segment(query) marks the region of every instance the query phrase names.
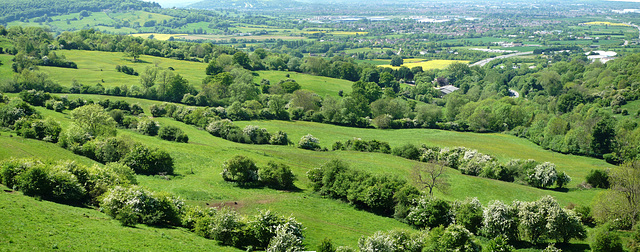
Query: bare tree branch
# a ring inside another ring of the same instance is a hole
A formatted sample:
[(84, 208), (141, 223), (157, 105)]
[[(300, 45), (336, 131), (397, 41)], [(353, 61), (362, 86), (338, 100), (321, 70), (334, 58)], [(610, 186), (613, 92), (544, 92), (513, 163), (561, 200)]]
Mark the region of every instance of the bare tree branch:
[(428, 189), (429, 196), (433, 196), (433, 190), (434, 188), (444, 193), (447, 193), (449, 185), (446, 179), (445, 171), (445, 167), (443, 163), (435, 161), (432, 161), (427, 163), (422, 163), (414, 166), (412, 174), (414, 181), (423, 189)]

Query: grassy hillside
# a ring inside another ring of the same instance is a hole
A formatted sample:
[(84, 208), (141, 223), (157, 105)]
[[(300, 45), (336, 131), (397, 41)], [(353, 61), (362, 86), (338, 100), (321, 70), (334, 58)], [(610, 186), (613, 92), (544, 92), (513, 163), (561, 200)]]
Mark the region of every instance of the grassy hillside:
[(117, 53), (93, 51), (70, 50), (56, 51), (56, 54), (65, 55), (67, 59), (74, 62), (78, 65), (78, 69), (51, 67), (40, 67), (40, 69), (48, 73), (52, 79), (64, 86), (71, 86), (72, 81), (75, 80), (86, 85), (94, 85), (99, 83), (105, 87), (112, 87), (125, 85), (129, 86), (136, 85), (140, 86), (139, 77), (117, 72), (115, 68), (118, 65), (125, 65), (134, 68), (137, 72), (142, 73), (148, 67), (157, 66), (164, 69), (171, 67), (175, 69), (174, 73), (181, 75), (197, 88), (205, 76), (205, 71), (207, 64), (203, 63), (184, 61), (144, 55), (140, 56), (139, 62), (132, 63), (130, 57), (126, 57), (124, 53)]
[[(330, 78), (328, 77), (316, 76), (294, 72), (272, 71), (258, 71), (259, 76), (254, 77), (254, 82), (259, 83), (262, 79), (266, 79), (270, 81), (272, 85), (277, 83), (282, 80), (285, 80), (289, 78), (297, 81), (303, 89), (307, 89), (316, 93), (322, 97), (326, 97), (328, 95), (335, 97), (339, 97), (337, 93), (341, 90), (346, 93), (350, 93), (353, 82), (347, 80)], [(289, 73), (289, 77), (285, 76)]]
[[(388, 174), (408, 179), (411, 169), (417, 162), (385, 154), (343, 151), (316, 152), (299, 149), (291, 146), (250, 145), (231, 142), (212, 136), (205, 131), (167, 118), (155, 118), (162, 125), (171, 125), (179, 127), (189, 135), (189, 144), (164, 141), (156, 137), (145, 136), (131, 130), (119, 130), (120, 135), (169, 151), (176, 163), (176, 176), (171, 177), (153, 176), (137, 176), (141, 185), (155, 191), (166, 191), (180, 196), (190, 204), (206, 206), (230, 206), (245, 214), (255, 213), (260, 209), (270, 209), (284, 215), (293, 215), (307, 228), (305, 232), (307, 248), (312, 249), (326, 237), (331, 238), (338, 245), (356, 246), (358, 238), (382, 230), (409, 227), (393, 219), (377, 216), (367, 212), (358, 210), (347, 204), (335, 200), (325, 199), (310, 191), (310, 183), (305, 175), (307, 171), (335, 158), (343, 159), (354, 168), (368, 171), (377, 174)], [(557, 154), (546, 151), (522, 139), (504, 135), (466, 133), (419, 129), (411, 130), (385, 130), (349, 128), (305, 122), (256, 121), (252, 122), (235, 122), (240, 126), (252, 124), (266, 127), (269, 131), (284, 130), (295, 143), (302, 135), (310, 133), (319, 138), (324, 147), (338, 140), (344, 141), (353, 137), (389, 141), (393, 147), (407, 142), (444, 146), (463, 146), (477, 149), (485, 153), (495, 155), (502, 160), (510, 158), (533, 158), (540, 161), (548, 161), (556, 163), (561, 171), (565, 171), (574, 178), (567, 191), (543, 190), (516, 184), (462, 175), (458, 171), (450, 169), (446, 171), (451, 187), (447, 195), (437, 191), (436, 196), (452, 200), (477, 197), (485, 204), (491, 200), (497, 199), (509, 202), (513, 200), (535, 200), (545, 195), (552, 195), (563, 205), (573, 202), (580, 205), (589, 203), (600, 190), (577, 190), (575, 186), (591, 168), (611, 167), (601, 160)], [(285, 163), (291, 167), (298, 180), (295, 184), (300, 190), (294, 191), (280, 191), (263, 188), (243, 189), (221, 180), (222, 162), (235, 155), (245, 155), (256, 161), (259, 166), (264, 166), (270, 161)], [(33, 140), (27, 140), (3, 133), (0, 139), (1, 146), (13, 146), (0, 153), (0, 158), (11, 156), (30, 156), (91, 161), (77, 156), (52, 144)], [(57, 113), (38, 107), (40, 112), (61, 122), (63, 127), (71, 123), (68, 114)], [(129, 103), (138, 101), (148, 112), (148, 105), (158, 102), (126, 98)], [(70, 95), (90, 98), (94, 100), (108, 98), (114, 100), (122, 98), (91, 95)], [(10, 211), (21, 211), (12, 207)]]
[(140, 225), (133, 227), (124, 227), (110, 217), (94, 209), (68, 206), (24, 196), (18, 192), (10, 190), (4, 186), (0, 186), (0, 212), (3, 216), (0, 221), (0, 251), (48, 251), (52, 250), (75, 251), (119, 251), (125, 248), (130, 251), (201, 251), (205, 250), (226, 251), (240, 251), (230, 247), (219, 247), (215, 241), (202, 238), (184, 229), (168, 228), (157, 228)]

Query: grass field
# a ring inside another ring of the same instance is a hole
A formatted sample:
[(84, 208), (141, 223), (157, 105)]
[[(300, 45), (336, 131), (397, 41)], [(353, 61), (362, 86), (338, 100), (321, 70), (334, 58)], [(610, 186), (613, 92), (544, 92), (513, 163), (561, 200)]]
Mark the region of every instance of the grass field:
[[(254, 78), (254, 82), (259, 83), (263, 78), (269, 80), (272, 85), (277, 84), (280, 80), (293, 79), (299, 83), (303, 89), (307, 89), (316, 93), (322, 97), (326, 97), (328, 95), (338, 98), (338, 92), (341, 90), (346, 93), (350, 93), (353, 82), (347, 80), (337, 79), (294, 72), (274, 71), (256, 71), (259, 75)], [(285, 77), (288, 73), (290, 77)]]
[(190, 35), (175, 37), (180, 38), (191, 40), (213, 40), (217, 41), (222, 40), (229, 40), (233, 38), (239, 40), (239, 39), (252, 40), (258, 40), (256, 41), (273, 39), (292, 40), (298, 40), (304, 39), (306, 38), (297, 36), (279, 35), (251, 35), (247, 36), (229, 35), (209, 35), (193, 34), (195, 35)]
[(167, 40), (172, 37), (176, 38), (177, 37), (182, 36), (186, 36), (189, 34), (168, 34), (150, 33), (139, 33), (137, 34), (131, 34), (131, 36), (145, 38), (145, 39), (149, 37), (151, 35), (153, 35), (153, 38), (157, 40)]
[(611, 26), (630, 26), (629, 24), (621, 23), (617, 23), (602, 21), (594, 21), (592, 22), (587, 22), (579, 24), (581, 25), (594, 25)]
[(72, 81), (75, 80), (83, 84), (92, 86), (99, 83), (105, 87), (112, 87), (125, 85), (129, 86), (136, 85), (140, 86), (139, 77), (117, 72), (115, 68), (116, 65), (126, 65), (141, 73), (148, 67), (154, 66), (157, 63), (159, 67), (166, 69), (171, 66), (175, 69), (174, 73), (182, 75), (186, 79), (195, 87), (199, 88), (202, 80), (205, 76), (205, 71), (207, 64), (203, 63), (184, 61), (144, 55), (140, 56), (139, 62), (132, 63), (129, 57), (126, 57), (124, 53), (117, 53), (93, 51), (65, 50), (56, 52), (60, 55), (65, 55), (67, 59), (77, 63), (78, 69), (51, 67), (40, 67), (41, 70), (48, 73), (52, 79), (64, 86), (71, 86)]
[[(396, 67), (389, 65), (379, 65), (379, 67), (388, 67), (394, 69), (398, 69), (403, 66), (410, 68), (416, 67), (419, 66), (423, 68), (423, 70), (436, 69), (442, 69), (447, 67), (448, 65), (459, 62), (462, 63), (469, 63), (469, 61), (453, 60), (440, 60), (418, 61), (411, 61), (412, 59), (405, 59), (405, 63), (401, 66), (400, 67)], [(422, 59), (413, 59), (415, 60), (424, 60)]]
[(0, 54), (0, 81), (11, 79), (13, 75), (13, 71), (11, 67), (12, 61), (13, 57), (15, 56), (4, 54)]
[(202, 251), (206, 250), (225, 251), (240, 251), (229, 247), (219, 247), (215, 241), (199, 237), (185, 229), (177, 228), (157, 228), (140, 225), (133, 227), (124, 227), (108, 216), (94, 209), (68, 206), (45, 201), (40, 201), (0, 186), (0, 211), (4, 217), (0, 219), (0, 251), (50, 251), (54, 250), (71, 251), (119, 251), (125, 249), (132, 251)]
[[(260, 209), (270, 209), (286, 216), (291, 214), (304, 224), (307, 248), (312, 250), (326, 237), (332, 239), (336, 245), (356, 246), (359, 236), (372, 234), (376, 231), (409, 227), (393, 219), (377, 216), (354, 208), (341, 202), (322, 198), (310, 191), (310, 184), (304, 173), (334, 158), (343, 159), (355, 169), (365, 170), (377, 174), (386, 174), (408, 179), (411, 168), (418, 163), (386, 154), (343, 151), (315, 152), (299, 149), (292, 146), (251, 145), (234, 143), (212, 136), (205, 131), (167, 118), (155, 118), (160, 124), (178, 126), (191, 138), (189, 144), (163, 141), (156, 137), (144, 136), (130, 130), (119, 130), (119, 135), (169, 151), (176, 164), (176, 175), (169, 180), (160, 177), (138, 176), (139, 184), (155, 191), (166, 191), (180, 196), (190, 204), (203, 205), (230, 205), (245, 214), (254, 214)], [(599, 190), (576, 190), (575, 185), (581, 181), (590, 169), (612, 167), (601, 160), (558, 154), (546, 151), (524, 139), (498, 134), (481, 134), (422, 129), (396, 130), (359, 129), (305, 122), (255, 121), (250, 122), (236, 122), (238, 126), (257, 125), (267, 128), (271, 132), (282, 130), (288, 133), (291, 140), (296, 143), (302, 135), (310, 133), (319, 138), (322, 146), (329, 147), (336, 140), (344, 141), (356, 137), (388, 141), (393, 147), (406, 143), (425, 144), (443, 146), (463, 146), (477, 149), (484, 153), (495, 155), (503, 161), (510, 158), (529, 158), (556, 163), (560, 171), (565, 171), (574, 178), (567, 191), (543, 190), (516, 184), (462, 175), (456, 170), (446, 170), (451, 187), (447, 194), (436, 192), (436, 196), (452, 200), (477, 196), (484, 205), (495, 198), (509, 202), (513, 200), (535, 200), (544, 195), (553, 195), (563, 206), (571, 202), (578, 204), (588, 204)], [(290, 192), (258, 188), (242, 189), (223, 181), (220, 175), (223, 162), (235, 155), (245, 155), (256, 161), (258, 166), (264, 166), (271, 160), (289, 165), (299, 180), (294, 184), (301, 190)], [(1, 133), (0, 140), (2, 146), (11, 146), (0, 151), (0, 159), (12, 156), (32, 156), (57, 159), (72, 159), (88, 163), (94, 162), (77, 156), (50, 143), (13, 137), (8, 137), (8, 133)], [(69, 98), (82, 97), (96, 101), (100, 99), (125, 100), (131, 103), (140, 103), (148, 114), (149, 106), (160, 102), (128, 98), (73, 94)], [(172, 237), (189, 236), (183, 239), (197, 241), (189, 246), (199, 246), (200, 242), (210, 242), (187, 234), (180, 230), (148, 229), (152, 231), (163, 232)], [(38, 108), (42, 114), (60, 121), (65, 128), (70, 122), (69, 115)], [(117, 223), (92, 210), (88, 210), (106, 222), (99, 225), (117, 225)], [(118, 232), (124, 228), (106, 228), (105, 235), (119, 236)], [(12, 237), (23, 237), (25, 231), (13, 230)], [(100, 234), (89, 232), (90, 239), (99, 239)], [(137, 227), (138, 232), (146, 231), (147, 227)], [(71, 231), (66, 231), (68, 236), (79, 235)], [(8, 207), (13, 211), (23, 211), (18, 208)], [(71, 245), (62, 242), (58, 247)], [(55, 214), (51, 221), (59, 221)], [(75, 211), (69, 207), (56, 205)]]

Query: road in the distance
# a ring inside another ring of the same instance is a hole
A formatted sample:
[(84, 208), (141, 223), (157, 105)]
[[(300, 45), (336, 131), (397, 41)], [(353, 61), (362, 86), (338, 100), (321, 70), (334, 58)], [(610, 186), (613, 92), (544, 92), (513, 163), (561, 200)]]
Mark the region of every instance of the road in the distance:
[(528, 51), (530, 52), (522, 52), (505, 55), (497, 56), (498, 57), (489, 58), (479, 61), (470, 65), (471, 66), (479, 66), (481, 67), (485, 65), (491, 61), (497, 59), (502, 59), (516, 56), (520, 56), (533, 54), (533, 51)]

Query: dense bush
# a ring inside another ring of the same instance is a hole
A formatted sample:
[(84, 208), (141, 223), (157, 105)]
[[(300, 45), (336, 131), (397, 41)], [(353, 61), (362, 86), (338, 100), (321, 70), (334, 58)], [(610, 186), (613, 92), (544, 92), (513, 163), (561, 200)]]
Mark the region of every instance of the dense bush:
[(420, 152), (416, 146), (412, 144), (407, 144), (400, 147), (393, 148), (393, 152), (392, 150), (393, 155), (402, 157), (408, 159), (414, 160), (418, 160), (420, 157)]
[(139, 75), (137, 71), (135, 71), (132, 67), (116, 65), (116, 68), (117, 72), (121, 72), (129, 75), (133, 75), (137, 76)]
[(24, 90), (19, 93), (19, 97), (24, 101), (34, 106), (44, 106), (46, 101), (51, 99), (52, 98), (50, 94), (43, 91), (29, 90)]
[(591, 243), (591, 248), (593, 252), (620, 252), (624, 251), (623, 246), (621, 240), (619, 236), (615, 231), (611, 231), (606, 227), (601, 227), (600, 229), (596, 230), (595, 234)]
[(169, 141), (183, 142), (184, 143), (188, 142), (188, 136), (179, 128), (174, 126), (166, 125), (168, 126), (163, 126), (158, 133), (158, 135), (161, 139)]
[(516, 209), (499, 201), (491, 201), (483, 211), (483, 219), (482, 232), (486, 237), (491, 238), (499, 236), (503, 236), (510, 241), (518, 240), (518, 226), (517, 217), (518, 213)]
[(396, 252), (418, 252), (422, 251), (424, 243), (424, 237), (419, 233), (411, 233), (407, 231), (394, 230), (384, 232), (379, 231), (368, 237), (363, 237), (358, 240), (358, 246), (361, 252), (375, 252), (379, 251)]
[(32, 138), (45, 141), (52, 142), (57, 142), (62, 129), (59, 123), (49, 118), (42, 120), (29, 120), (25, 118), (20, 118), (14, 125), (15, 130), (18, 135), (26, 138)]
[(307, 176), (312, 183), (314, 191), (318, 192), (322, 195), (346, 201), (358, 207), (380, 215), (391, 216), (394, 212), (399, 201), (394, 197), (398, 191), (409, 185), (404, 181), (399, 179), (386, 176), (375, 176), (365, 172), (356, 170), (350, 169), (347, 164), (339, 160), (331, 160), (319, 168), (312, 169), (307, 172)]
[(174, 168), (174, 161), (168, 153), (162, 150), (155, 148), (151, 148), (137, 143), (120, 161), (124, 164), (130, 167), (138, 174), (152, 175), (157, 174), (173, 174)]
[(339, 141), (334, 143), (332, 149), (335, 150), (349, 150), (365, 152), (379, 152), (389, 154), (391, 153), (391, 149), (388, 142), (384, 142), (376, 140), (367, 141), (361, 139), (355, 138), (352, 140), (347, 140), (344, 144)]
[(452, 217), (450, 214), (451, 207), (447, 201), (425, 197), (421, 197), (418, 201), (416, 205), (410, 209), (409, 213), (406, 218), (407, 223), (417, 228), (423, 229), (424, 228), (432, 228), (440, 226), (447, 226), (452, 222)]
[(451, 213), (455, 224), (460, 225), (464, 227), (468, 230), (474, 234), (478, 234), (478, 232), (482, 225), (483, 217), (483, 209), (480, 203), (477, 198), (468, 198), (463, 201), (456, 201), (452, 204)]
[(591, 170), (587, 176), (586, 177), (586, 182), (590, 184), (591, 186), (595, 188), (599, 188), (608, 189), (610, 185), (609, 179), (609, 175), (607, 171), (600, 170), (596, 169), (597, 170)]
[(143, 119), (137, 123), (137, 131), (144, 135), (153, 136), (158, 135), (159, 128), (160, 128), (157, 122), (149, 119)]
[(296, 179), (289, 166), (284, 164), (280, 164), (273, 162), (269, 162), (266, 167), (259, 168), (258, 173), (258, 177), (260, 182), (266, 186), (271, 188), (278, 189), (291, 189), (295, 188), (293, 183)]
[(422, 251), (429, 252), (452, 251), (480, 251), (480, 246), (475, 241), (473, 234), (460, 225), (452, 225), (446, 228), (440, 227), (432, 229), (429, 233), (427, 247)]
[(117, 220), (123, 225), (130, 226), (141, 223), (151, 225), (180, 225), (180, 220), (181, 210), (184, 204), (181, 200), (170, 195), (159, 193), (152, 193), (136, 186), (125, 187), (117, 186), (108, 191), (102, 199), (100, 205), (103, 212)]
[(269, 141), (270, 144), (275, 145), (287, 145), (291, 143), (291, 142), (288, 138), (288, 134), (282, 131), (277, 131), (276, 133), (271, 135), (271, 137)]
[(37, 111), (27, 103), (18, 99), (10, 100), (8, 104), (0, 104), (0, 127), (12, 127), (17, 120), (21, 118), (30, 117), (39, 117)]
[(248, 184), (253, 183), (258, 181), (258, 169), (254, 162), (250, 159), (244, 156), (236, 156), (224, 162), (222, 176), (225, 181), (231, 181), (236, 182), (240, 184)]
[(320, 150), (319, 139), (314, 137), (310, 134), (306, 134), (308, 135), (303, 136), (298, 143), (298, 147), (303, 149), (312, 150)]
[(10, 188), (18, 189), (26, 195), (40, 197), (44, 199), (70, 204), (74, 204), (95, 203), (98, 197), (104, 193), (107, 189), (117, 185), (130, 185), (136, 183), (135, 177), (132, 170), (128, 167), (118, 164), (108, 164), (102, 167), (96, 165), (92, 167), (83, 166), (70, 161), (44, 162), (32, 159), (11, 159), (0, 162), (0, 182)]

